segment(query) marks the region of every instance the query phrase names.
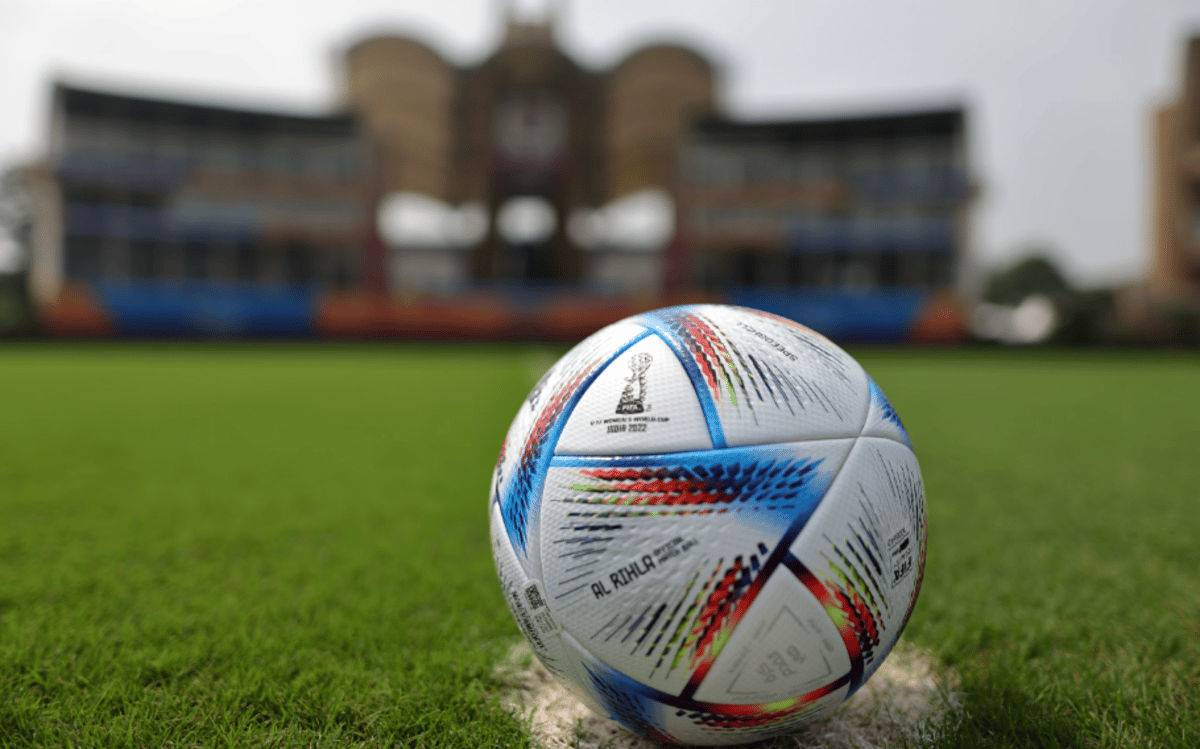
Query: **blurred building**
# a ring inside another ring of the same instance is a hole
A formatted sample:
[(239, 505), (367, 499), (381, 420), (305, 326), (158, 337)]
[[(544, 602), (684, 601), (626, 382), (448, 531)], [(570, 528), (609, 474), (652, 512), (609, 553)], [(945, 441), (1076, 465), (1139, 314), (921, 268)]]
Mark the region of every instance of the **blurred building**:
[[(107, 316), (122, 319), (124, 331), (163, 334), (311, 334), (314, 288), (361, 282), (370, 177), (365, 149), (356, 120), (348, 115), (310, 117), (153, 99), (59, 84), (51, 97), (50, 154), (36, 181), (36, 213), (29, 281), (35, 298), (44, 305), (87, 290)], [(61, 321), (66, 325), (105, 327), (105, 321), (88, 321), (86, 304), (57, 312), (85, 316)]]
[(1200, 38), (1193, 38), (1185, 45), (1183, 85), (1177, 100), (1157, 110), (1154, 122), (1154, 255), (1148, 288), (1152, 303), (1159, 307), (1200, 310)]
[(722, 290), (740, 303), (803, 319), (823, 316), (839, 337), (901, 337), (931, 298), (956, 291), (966, 244), (971, 193), (966, 162), (965, 112), (957, 107), (944, 109), (752, 123), (712, 120), (696, 123), (684, 141), (679, 196), (682, 220), (680, 251), (670, 264), (675, 273), (710, 290)]
[[(545, 282), (586, 282), (595, 277), (590, 266), (612, 264), (590, 258), (569, 229), (572, 218), (646, 187), (666, 188), (672, 181), (677, 147), (695, 118), (716, 111), (716, 78), (712, 64), (698, 52), (676, 45), (655, 45), (636, 50), (607, 72), (583, 69), (556, 45), (553, 23), (525, 23), (509, 20), (503, 42), (493, 54), (476, 65), (456, 68), (419, 40), (389, 35), (363, 40), (350, 49), (345, 58), (346, 106), (361, 116), (369, 133), (382, 146), (386, 190), (421, 193), (457, 205), (475, 203), (485, 209), (485, 236), (469, 250), (469, 274), (472, 281)], [(502, 233), (506, 205), (536, 199), (548, 208), (549, 236), (532, 241), (506, 239)], [(428, 261), (398, 258), (411, 266)], [(418, 247), (399, 253), (428, 254)]]
[(557, 46), (552, 19), (541, 23), (510, 22), (496, 51), (475, 65), (455, 66), (419, 39), (375, 35), (346, 50), (337, 114), (304, 116), (177, 102), (57, 85), (53, 98), (49, 157), (40, 173), (30, 282), (49, 329), (72, 333), (183, 334), (321, 334), (329, 336), (535, 336), (573, 338), (640, 309), (691, 300), (730, 301), (785, 314), (842, 339), (954, 339), (963, 331), (954, 294), (967, 241), (966, 114), (955, 108), (749, 123), (730, 120), (720, 111), (720, 72), (702, 53), (673, 43), (639, 47), (608, 70), (584, 69)]

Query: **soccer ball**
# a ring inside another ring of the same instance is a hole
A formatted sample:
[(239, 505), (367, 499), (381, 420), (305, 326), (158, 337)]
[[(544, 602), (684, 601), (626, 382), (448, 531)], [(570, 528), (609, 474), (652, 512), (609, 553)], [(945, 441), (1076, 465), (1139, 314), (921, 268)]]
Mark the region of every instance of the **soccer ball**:
[(507, 604), (541, 662), (592, 709), (653, 740), (692, 744), (738, 744), (786, 733), (833, 710), (871, 676), (895, 644), (916, 602), (925, 562), (927, 519), (921, 474), (906, 431), (884, 394), (854, 359), (824, 337), (792, 321), (759, 311), (719, 304), (660, 309), (607, 326), (572, 349), (547, 372), (522, 405), (502, 445), (491, 487), (489, 511), (496, 566)]

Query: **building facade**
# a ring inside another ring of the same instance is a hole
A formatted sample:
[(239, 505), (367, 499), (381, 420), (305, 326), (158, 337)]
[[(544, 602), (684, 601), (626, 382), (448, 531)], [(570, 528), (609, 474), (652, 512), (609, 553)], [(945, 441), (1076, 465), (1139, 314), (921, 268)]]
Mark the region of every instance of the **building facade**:
[(907, 112), (754, 123), (711, 120), (695, 124), (684, 141), (678, 182), (681, 224), (677, 255), (670, 260), (679, 282), (731, 295), (743, 303), (810, 320), (823, 315), (841, 337), (872, 337), (871, 327), (887, 338), (910, 325), (930, 299), (957, 291), (966, 248), (972, 191), (967, 163), (965, 113), (960, 107)]
[[(585, 69), (558, 47), (552, 23), (509, 22), (499, 48), (475, 65), (455, 66), (422, 41), (400, 36), (373, 36), (349, 47), (343, 58), (341, 99), (335, 114), (306, 116), (170, 101), (58, 84), (53, 93), (49, 155), (40, 171), (30, 280), (48, 330), (74, 334), (407, 336), (428, 335), (577, 337), (637, 310), (693, 300), (726, 301), (777, 311), (844, 339), (902, 339), (932, 329), (921, 320), (944, 320), (934, 338), (961, 335), (961, 320), (942, 301), (955, 290), (967, 242), (966, 116), (960, 108), (754, 123), (732, 121), (721, 113), (718, 69), (698, 51), (674, 44), (638, 48), (607, 70)], [(468, 242), (383, 245), (380, 206), (396, 198), (443, 207), (443, 213), (482, 227)], [(619, 240), (615, 227), (636, 225), (637, 206), (660, 205), (659, 239), (648, 244)], [(545, 232), (515, 239), (504, 227), (530, 202), (539, 205)]]
[[(586, 283), (593, 264), (568, 230), (571, 217), (641, 189), (671, 185), (678, 145), (696, 118), (717, 111), (716, 73), (711, 63), (693, 49), (663, 44), (640, 48), (606, 71), (587, 70), (571, 59), (556, 43), (553, 24), (509, 21), (500, 48), (478, 64), (456, 68), (419, 40), (389, 35), (367, 39), (350, 48), (345, 59), (346, 107), (358, 114), (382, 150), (386, 190), (419, 192), (457, 205), (470, 202), (485, 207), (487, 231), (482, 241), (470, 249), (471, 281)], [(550, 237), (536, 242), (511, 242), (502, 237), (500, 216), (509, 202), (527, 198), (544, 200), (553, 213)]]
[[(102, 306), (159, 333), (252, 333), (259, 320), (262, 333), (309, 332), (312, 324), (300, 319), (313, 287), (357, 285), (361, 280), (371, 165), (355, 118), (345, 115), (308, 117), (178, 102), (58, 85), (53, 91), (49, 155), (37, 181), (38, 200), (29, 279), (35, 299), (45, 305), (74, 290), (87, 289)], [(236, 307), (261, 307), (246, 331)]]
[(1153, 259), (1147, 288), (1152, 305), (1160, 309), (1188, 309), (1200, 312), (1200, 38), (1192, 38), (1185, 47), (1182, 86), (1177, 99), (1156, 112), (1153, 123), (1155, 180), (1154, 185)]

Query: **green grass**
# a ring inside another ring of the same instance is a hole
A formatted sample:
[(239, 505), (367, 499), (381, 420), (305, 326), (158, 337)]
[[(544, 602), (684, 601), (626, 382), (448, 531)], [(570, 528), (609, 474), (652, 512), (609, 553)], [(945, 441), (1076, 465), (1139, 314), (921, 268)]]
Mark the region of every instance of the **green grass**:
[(0, 744), (59, 746), (283, 746), (402, 742), (429, 745), (510, 745), (523, 741), (521, 725), (484, 698), (499, 686), (491, 670), (517, 632), (499, 594), (491, 561), (485, 510), (490, 468), (514, 403), (529, 385), (518, 355), (485, 350), (274, 351), (63, 348), (4, 352), (0, 372), (0, 499), (4, 520), (0, 528)]
[[(548, 354), (536, 348), (437, 347), (317, 348), (61, 346), (0, 348), (0, 746), (301, 746), (342, 745), (509, 746), (527, 743), (525, 728), (491, 699), (502, 687), (493, 670), (518, 635), (494, 580), (485, 517), (487, 483), (500, 438)], [(925, 587), (905, 637), (932, 650), (960, 674), (965, 705), (943, 746), (1200, 746), (1200, 360), (1176, 355), (1131, 356), (862, 350), (855, 352), (888, 394), (912, 433), (927, 485), (932, 529)]]
[(930, 353), (859, 357), (875, 375), (908, 425), (922, 465), (930, 511), (930, 542), (925, 584), (907, 638), (934, 650), (963, 676), (967, 715), (945, 746), (1200, 746), (1200, 402), (1200, 357), (1081, 354), (977, 355)]

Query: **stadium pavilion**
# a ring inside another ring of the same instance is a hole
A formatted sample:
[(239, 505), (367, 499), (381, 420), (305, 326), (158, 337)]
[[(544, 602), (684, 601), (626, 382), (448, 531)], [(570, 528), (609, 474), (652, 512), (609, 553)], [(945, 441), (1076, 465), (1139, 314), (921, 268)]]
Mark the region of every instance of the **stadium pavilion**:
[(343, 57), (341, 105), (332, 115), (302, 115), (161, 99), (60, 83), (53, 90), (48, 159), (33, 174), (37, 205), (29, 284), (49, 330), (64, 334), (576, 337), (635, 310), (691, 299), (749, 304), (793, 317), (839, 339), (955, 338), (963, 331), (955, 300), (967, 244), (971, 181), (966, 159), (966, 116), (961, 106), (748, 123), (732, 120), (720, 109), (719, 70), (697, 50), (669, 43), (641, 47), (604, 72), (583, 68), (556, 45), (553, 24), (510, 21), (499, 49), (478, 64), (456, 67), (419, 39), (381, 35), (354, 43)]

